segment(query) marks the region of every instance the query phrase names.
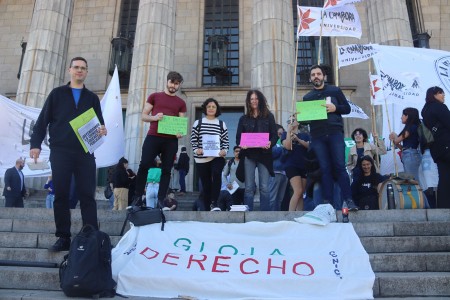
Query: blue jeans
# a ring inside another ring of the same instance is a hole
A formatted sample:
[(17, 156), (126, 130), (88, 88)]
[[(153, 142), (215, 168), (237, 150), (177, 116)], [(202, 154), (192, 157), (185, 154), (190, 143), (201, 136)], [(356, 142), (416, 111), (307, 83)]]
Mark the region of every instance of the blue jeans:
[(269, 192), (270, 198), (269, 202), (271, 211), (280, 211), (281, 207), (281, 203), (284, 197), (286, 189), (288, 182), (288, 178), (283, 174), (279, 173), (275, 173), (275, 177), (270, 177), (269, 180)]
[(48, 194), (46, 198), (46, 208), (53, 208), (54, 194)]
[(150, 183), (150, 181), (147, 185), (146, 190), (146, 206), (152, 208), (156, 208), (158, 203), (158, 197), (159, 187), (159, 183)]
[(255, 174), (256, 167), (258, 168), (258, 172), (260, 199), (260, 211), (270, 211), (270, 204), (269, 183), (269, 179), (270, 175), (268, 169), (261, 163), (255, 161), (246, 157), (245, 157), (244, 161), (245, 167), (245, 185), (244, 204), (248, 206), (250, 211), (252, 211), (254, 206), (254, 195), (256, 191)]
[(186, 188), (185, 179), (187, 173), (186, 170), (184, 170), (180, 169), (179, 171), (178, 169), (179, 175), (179, 180), (180, 188), (180, 192), (184, 192), (184, 193), (186, 192)]
[(317, 138), (313, 138), (311, 145), (318, 159), (322, 175), (321, 183), (322, 187), (322, 203), (329, 203), (333, 204), (333, 177), (335, 177), (342, 193), (343, 199), (347, 200), (352, 199), (349, 176), (346, 170), (345, 163), (345, 147), (344, 138), (342, 133), (337, 133), (335, 134), (322, 136)]
[(407, 149), (403, 151), (402, 152), (402, 161), (404, 169), (404, 172), (408, 174), (413, 176), (415, 180), (419, 181), (419, 167), (421, 163), (421, 154), (418, 149)]

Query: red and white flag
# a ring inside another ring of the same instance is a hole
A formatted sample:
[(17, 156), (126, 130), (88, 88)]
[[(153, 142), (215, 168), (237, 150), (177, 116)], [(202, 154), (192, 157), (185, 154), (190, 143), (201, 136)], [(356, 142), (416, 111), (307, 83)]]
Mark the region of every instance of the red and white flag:
[(362, 1), (360, 0), (326, 0), (324, 6), (324, 8), (337, 7), (339, 7), (348, 4), (356, 3)]
[[(333, 7), (324, 9), (320, 7), (315, 7), (297, 6), (298, 10), (298, 18), (299, 22), (298, 27), (297, 36), (343, 36), (360, 38), (362, 34), (361, 24), (359, 15), (354, 5), (345, 5), (338, 7)], [(322, 14), (323, 16), (323, 24), (322, 21)]]
[(370, 81), (370, 87), (371, 101), (372, 105), (381, 105), (385, 104), (384, 99), (384, 95), (382, 85), (381, 77), (378, 75), (369, 75)]

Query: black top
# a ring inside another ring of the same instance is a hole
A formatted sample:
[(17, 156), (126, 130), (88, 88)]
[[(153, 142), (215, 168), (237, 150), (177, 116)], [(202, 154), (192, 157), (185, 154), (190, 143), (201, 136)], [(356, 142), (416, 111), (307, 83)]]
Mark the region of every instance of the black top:
[(378, 198), (378, 193), (377, 188), (379, 183), (383, 182), (383, 176), (378, 173), (374, 173), (369, 176), (365, 176), (361, 174), (357, 180), (353, 181), (351, 186), (352, 192), (352, 197), (357, 203), (359, 199), (369, 195), (374, 195)]
[(325, 85), (323, 89), (313, 89), (303, 97), (303, 101), (322, 100), (327, 98), (325, 97), (330, 97), (332, 102), (336, 107), (336, 111), (332, 113), (327, 113), (327, 119), (310, 121), (310, 133), (312, 138), (316, 138), (330, 134), (340, 133), (344, 133), (343, 125), (342, 114), (348, 114), (351, 112), (351, 108), (345, 96), (342, 91), (339, 87), (329, 85)]
[(434, 141), (430, 146), (430, 152), (435, 162), (436, 162), (443, 156), (447, 154), (450, 149), (450, 112), (448, 108), (445, 104), (440, 102), (436, 100), (436, 101), (426, 103), (421, 113), (425, 124), (433, 133)]
[(240, 145), (241, 135), (243, 133), (269, 133), (269, 138), (271, 145), (269, 149), (255, 148), (241, 149), (240, 158), (247, 157), (251, 159), (261, 163), (265, 165), (269, 172), (271, 176), (274, 176), (273, 165), (272, 152), (271, 148), (278, 142), (278, 138), (275, 120), (273, 114), (269, 112), (269, 115), (265, 118), (260, 117), (256, 118), (250, 117), (246, 115), (241, 116), (239, 120), (238, 126), (236, 134), (236, 145)]
[(408, 138), (403, 139), (402, 144), (402, 146), (404, 150), (412, 148), (413, 149), (417, 149), (419, 145), (418, 126), (413, 124), (409, 125), (407, 125), (407, 127), (405, 129), (409, 134)]
[(51, 150), (63, 149), (65, 151), (74, 153), (85, 152), (69, 122), (91, 108), (93, 108), (99, 120), (100, 124), (104, 125), (104, 121), (98, 96), (85, 87), (81, 91), (80, 98), (77, 106), (76, 105), (69, 82), (67, 85), (61, 86), (56, 88), (51, 91), (40, 113), (33, 130), (30, 141), (30, 149), (37, 148), (41, 149), (41, 145), (46, 135), (48, 125), (49, 135), (49, 146)]
[(181, 154), (180, 152), (180, 156), (178, 160), (178, 170), (185, 170), (187, 174), (189, 170), (189, 163), (190, 159), (186, 152), (182, 152)]

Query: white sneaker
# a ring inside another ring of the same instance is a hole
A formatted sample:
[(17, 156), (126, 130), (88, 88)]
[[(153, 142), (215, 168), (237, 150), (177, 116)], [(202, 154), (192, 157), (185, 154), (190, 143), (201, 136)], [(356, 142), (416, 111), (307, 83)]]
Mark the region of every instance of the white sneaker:
[(213, 211), (220, 211), (222, 210), (218, 207), (214, 207), (210, 210)]

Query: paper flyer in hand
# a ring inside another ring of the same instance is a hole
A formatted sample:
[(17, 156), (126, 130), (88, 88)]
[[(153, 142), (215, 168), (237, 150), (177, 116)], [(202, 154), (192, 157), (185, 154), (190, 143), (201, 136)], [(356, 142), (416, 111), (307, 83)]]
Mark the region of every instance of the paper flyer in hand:
[(231, 195), (234, 194), (239, 187), (239, 184), (235, 181), (234, 181), (231, 183), (232, 187), (233, 188), (229, 189), (227, 187), (227, 190)]
[(218, 135), (202, 135), (202, 141), (203, 157), (217, 157), (219, 156), (220, 148), (220, 136)]
[(45, 170), (50, 169), (50, 167), (47, 161), (39, 161), (35, 163), (34, 161), (30, 161), (32, 162), (27, 162), (27, 166), (28, 166), (30, 170)]
[(98, 129), (101, 125), (97, 116), (93, 108), (91, 108), (88, 110), (71, 121), (69, 122), (72, 127), (85, 152), (93, 153), (104, 141), (104, 136), (100, 136), (98, 133)]

